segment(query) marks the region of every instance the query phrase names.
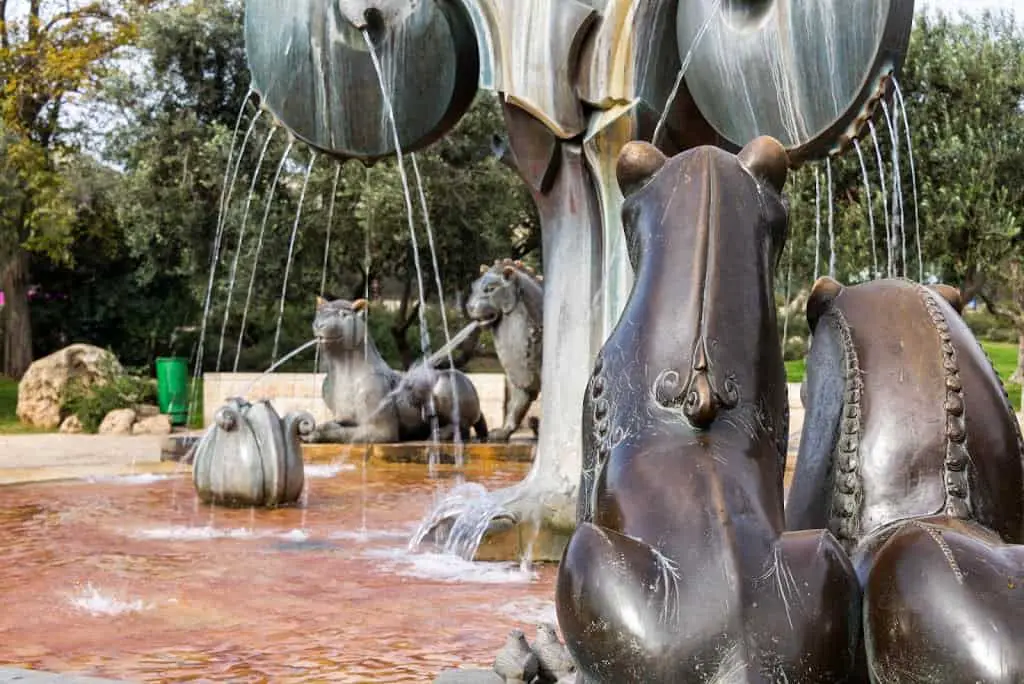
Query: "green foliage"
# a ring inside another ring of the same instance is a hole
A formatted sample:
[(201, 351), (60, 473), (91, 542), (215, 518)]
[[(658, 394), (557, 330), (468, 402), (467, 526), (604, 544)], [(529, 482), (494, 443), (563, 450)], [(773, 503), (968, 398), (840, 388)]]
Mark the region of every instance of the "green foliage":
[(156, 384), (151, 378), (138, 376), (123, 372), (107, 360), (99, 368), (99, 377), (94, 381), (87, 381), (83, 378), (74, 378), (68, 383), (61, 401), (62, 413), (77, 416), (85, 432), (96, 433), (104, 418), (110, 411), (127, 408), (133, 408), (143, 404), (150, 404), (156, 401)]
[[(780, 268), (777, 286), (783, 292), (792, 262), (791, 290), (809, 286), (816, 276), (829, 273), (829, 208), (831, 204), (835, 251), (835, 278), (848, 284), (887, 273), (886, 223), (904, 226), (902, 236), (896, 232), (894, 265), (898, 274), (905, 257), (907, 276), (919, 278), (917, 235), (920, 231), (924, 273), (968, 290), (968, 299), (987, 283), (995, 283), (1006, 270), (1005, 260), (1019, 258), (1019, 251), (1010, 239), (1022, 229), (1019, 217), (1024, 215), (1024, 110), (1024, 29), (1008, 15), (954, 18), (920, 13), (915, 19), (909, 51), (899, 81), (910, 125), (919, 203), (915, 212), (904, 121), (900, 115), (891, 131), (882, 116), (874, 116), (875, 137), (866, 126), (860, 139), (870, 193), (865, 192), (865, 180), (856, 150), (850, 149), (831, 161), (832, 193), (828, 192), (826, 164), (817, 163), (792, 172), (785, 188), (791, 204), (791, 244)], [(893, 133), (898, 141), (902, 205), (893, 201)], [(881, 186), (874, 137), (884, 163), (885, 187)], [(869, 205), (875, 223), (874, 236), (870, 230)], [(820, 248), (815, 272), (815, 244)]]
[(1018, 332), (1004, 319), (993, 315), (989, 312), (982, 309), (965, 311), (963, 318), (976, 337), (992, 342), (1016, 343)]

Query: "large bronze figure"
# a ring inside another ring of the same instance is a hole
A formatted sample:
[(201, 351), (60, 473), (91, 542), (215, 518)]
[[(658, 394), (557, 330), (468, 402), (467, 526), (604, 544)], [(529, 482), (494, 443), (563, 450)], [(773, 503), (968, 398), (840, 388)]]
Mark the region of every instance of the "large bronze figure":
[(996, 373), (960, 315), (960, 292), (948, 286), (927, 287), (903, 280), (881, 280), (849, 287), (824, 277), (815, 283), (806, 310), (813, 335), (805, 384), (806, 416), (794, 480), (787, 504), (788, 529), (828, 527), (849, 551), (864, 588), (867, 659), (873, 682), (1019, 682), (1024, 680), (1024, 546), (1009, 546), (1024, 541), (1024, 463), (1019, 426)]
[[(670, 155), (699, 144), (717, 144), (736, 151), (759, 134), (779, 138), (795, 164), (838, 152), (859, 132), (902, 61), (912, 24), (913, 0), (381, 0), (290, 0), (246, 0), (246, 48), (254, 84), (264, 106), (303, 140), (335, 157), (372, 160), (395, 153), (384, 94), (396, 114), (398, 137), (405, 152), (423, 147), (453, 125), (480, 87), (499, 93), (503, 102), (512, 160), (531, 190), (541, 217), (545, 282), (542, 417), (534, 468), (520, 485), (494, 494), (499, 518), (541, 527), (562, 541), (573, 528), (583, 442), (577, 417), (593, 359), (619, 317), (633, 281), (620, 219), (622, 198), (613, 173), (621, 147), (631, 140), (650, 140)], [(366, 42), (379, 54), (383, 84), (379, 83)]]
[(578, 526), (568, 545), (558, 575), (556, 603), (559, 623), (585, 681), (664, 683), (730, 681), (844, 682), (850, 679), (858, 646), (859, 590), (853, 567), (832, 535), (823, 529), (784, 533), (783, 486), (788, 421), (786, 387), (773, 300), (774, 271), (786, 239), (789, 218), (780, 194), (790, 163), (782, 146), (772, 138), (757, 138), (735, 156), (714, 147), (700, 147), (668, 159), (647, 143), (631, 143), (624, 148), (616, 172), (625, 196), (623, 218), (636, 280), (623, 314), (597, 358), (584, 403), (584, 460)]

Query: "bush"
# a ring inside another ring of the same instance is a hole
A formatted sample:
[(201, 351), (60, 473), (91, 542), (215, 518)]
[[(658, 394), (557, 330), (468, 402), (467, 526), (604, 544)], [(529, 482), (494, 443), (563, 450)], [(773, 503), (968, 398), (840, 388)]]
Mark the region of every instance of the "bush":
[(151, 378), (119, 372), (109, 361), (100, 368), (100, 378), (94, 382), (89, 382), (77, 377), (67, 384), (62, 401), (62, 413), (77, 416), (85, 433), (96, 433), (105, 416), (111, 411), (126, 408), (133, 408), (142, 404), (156, 402), (156, 382)]
[(974, 311), (966, 310), (963, 317), (965, 321), (977, 338), (998, 342), (1017, 342), (1017, 334), (1012, 325), (1005, 320), (993, 315), (986, 310), (979, 309)]

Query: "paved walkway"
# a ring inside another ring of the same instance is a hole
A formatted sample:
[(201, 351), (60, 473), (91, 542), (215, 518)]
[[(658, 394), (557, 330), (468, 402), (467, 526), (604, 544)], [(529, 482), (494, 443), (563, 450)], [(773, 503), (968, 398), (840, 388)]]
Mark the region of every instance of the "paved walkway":
[(180, 467), (178, 463), (160, 462), (161, 446), (167, 437), (153, 436), (116, 436), (44, 434), (0, 435), (0, 485), (39, 481), (70, 479), (91, 476), (100, 476), (147, 472), (166, 472)]

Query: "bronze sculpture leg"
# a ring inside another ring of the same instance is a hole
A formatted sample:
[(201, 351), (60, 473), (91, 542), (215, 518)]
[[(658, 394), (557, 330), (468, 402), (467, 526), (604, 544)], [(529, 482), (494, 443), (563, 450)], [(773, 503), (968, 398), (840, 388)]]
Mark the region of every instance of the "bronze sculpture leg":
[(946, 518), (927, 518), (906, 523), (876, 552), (866, 582), (864, 602), (866, 641), (872, 682), (941, 682), (945, 684), (1012, 684), (1024, 680), (1024, 546), (1005, 545), (993, 532), (976, 525)]

